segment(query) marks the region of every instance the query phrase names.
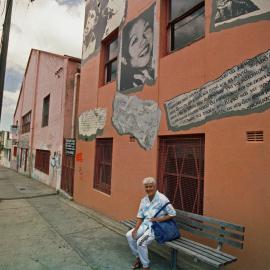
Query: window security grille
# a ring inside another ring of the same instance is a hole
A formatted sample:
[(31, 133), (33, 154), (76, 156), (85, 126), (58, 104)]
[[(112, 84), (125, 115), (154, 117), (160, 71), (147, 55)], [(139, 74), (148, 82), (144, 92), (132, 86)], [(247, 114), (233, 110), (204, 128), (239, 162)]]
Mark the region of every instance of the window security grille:
[(36, 151), (35, 164), (35, 169), (36, 169), (47, 174), (49, 174), (50, 156), (50, 151), (37, 149)]
[(194, 213), (203, 214), (204, 177), (204, 135), (192, 135), (188, 136), (172, 136), (160, 137), (159, 154), (158, 189), (168, 197), (176, 209), (178, 209)]

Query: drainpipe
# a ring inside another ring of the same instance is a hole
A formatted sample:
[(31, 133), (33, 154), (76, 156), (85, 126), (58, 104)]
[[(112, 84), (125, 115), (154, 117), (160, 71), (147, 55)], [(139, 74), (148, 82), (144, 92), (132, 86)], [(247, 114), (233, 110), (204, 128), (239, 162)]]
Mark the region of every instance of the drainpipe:
[(35, 82), (35, 86), (34, 91), (32, 104), (33, 104), (31, 115), (31, 123), (32, 125), (30, 143), (29, 148), (29, 177), (31, 178), (33, 170), (33, 161), (34, 163), (33, 156), (33, 146), (35, 129), (35, 125), (37, 101), (36, 98), (38, 86), (39, 73), (40, 63), (40, 52), (36, 50), (37, 54), (36, 75)]
[(73, 96), (73, 102), (72, 117), (72, 121), (71, 134), (71, 138), (75, 138), (75, 129), (76, 113), (76, 109), (77, 97), (77, 93), (78, 83), (80, 75), (80, 72), (77, 72), (75, 75), (74, 85)]

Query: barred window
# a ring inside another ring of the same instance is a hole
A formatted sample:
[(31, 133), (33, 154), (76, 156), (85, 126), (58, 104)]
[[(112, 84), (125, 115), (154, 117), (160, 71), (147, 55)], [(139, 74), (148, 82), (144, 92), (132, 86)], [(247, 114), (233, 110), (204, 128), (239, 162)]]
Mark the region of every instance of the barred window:
[(22, 117), (22, 134), (25, 133), (30, 132), (31, 118), (31, 111), (29, 112)]
[(112, 160), (112, 149), (113, 139), (111, 138), (102, 139), (104, 138), (100, 139), (96, 139), (96, 150), (95, 161), (94, 182), (94, 188), (95, 188), (105, 193), (110, 194), (111, 194), (111, 182)]
[(36, 151), (35, 164), (35, 169), (36, 169), (47, 174), (49, 174), (50, 156), (50, 151), (37, 149)]
[(204, 135), (187, 135), (183, 136), (160, 136), (159, 153), (158, 189), (168, 197), (176, 209), (182, 210), (203, 215), (204, 178)]
[(201, 0), (191, 0), (185, 1), (173, 0), (169, 0), (169, 20), (168, 27), (170, 34), (170, 51), (183, 48), (201, 38), (205, 36), (205, 2)]

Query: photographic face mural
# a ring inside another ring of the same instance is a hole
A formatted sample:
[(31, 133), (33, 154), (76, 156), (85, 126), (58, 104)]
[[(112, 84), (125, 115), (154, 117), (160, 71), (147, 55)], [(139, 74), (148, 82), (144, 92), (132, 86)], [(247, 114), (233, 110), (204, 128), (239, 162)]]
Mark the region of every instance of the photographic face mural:
[(211, 26), (211, 31), (217, 31), (239, 25), (245, 23), (266, 19), (270, 19), (270, 0), (213, 0), (213, 6)]
[(130, 22), (123, 28), (120, 49), (120, 58), (118, 70), (118, 91), (125, 93), (134, 91), (141, 90), (144, 84), (153, 84), (156, 76), (156, 49), (155, 44), (157, 44), (156, 37), (155, 8), (155, 4), (154, 4), (135, 19)]
[(126, 0), (86, 0), (85, 13), (84, 32), (83, 45), (82, 58), (84, 62), (88, 58), (95, 53), (99, 49), (101, 45), (101, 41), (105, 38), (120, 25), (123, 20), (124, 20), (126, 8)]

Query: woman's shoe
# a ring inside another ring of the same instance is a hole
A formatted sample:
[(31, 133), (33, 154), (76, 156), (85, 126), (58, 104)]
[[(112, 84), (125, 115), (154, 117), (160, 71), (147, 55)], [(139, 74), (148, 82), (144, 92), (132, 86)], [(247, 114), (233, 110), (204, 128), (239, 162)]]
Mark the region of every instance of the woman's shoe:
[(139, 258), (137, 258), (132, 266), (132, 268), (133, 270), (136, 269), (140, 269), (142, 266), (141, 262)]

